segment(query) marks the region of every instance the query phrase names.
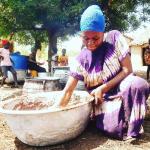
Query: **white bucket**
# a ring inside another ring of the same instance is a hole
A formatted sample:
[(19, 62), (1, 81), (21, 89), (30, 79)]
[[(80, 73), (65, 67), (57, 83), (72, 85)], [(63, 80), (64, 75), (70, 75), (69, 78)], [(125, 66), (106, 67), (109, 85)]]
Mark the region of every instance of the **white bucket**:
[[(26, 70), (16, 70), (17, 74), (17, 80), (20, 81), (24, 81), (26, 77)], [(13, 76), (11, 72), (9, 70), (8, 72), (8, 77), (5, 82), (8, 83), (14, 82)]]
[(38, 75), (38, 77), (50, 77), (51, 76), (50, 72), (39, 72)]

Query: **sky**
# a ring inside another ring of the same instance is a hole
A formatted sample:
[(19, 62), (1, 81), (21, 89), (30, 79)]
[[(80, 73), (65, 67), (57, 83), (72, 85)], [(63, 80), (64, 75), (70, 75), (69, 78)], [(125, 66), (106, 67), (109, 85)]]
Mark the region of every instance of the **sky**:
[(69, 53), (71, 55), (75, 55), (81, 50), (82, 42), (82, 41), (78, 35), (74, 36), (71, 36), (67, 41), (63, 41), (59, 46), (58, 44), (58, 49), (61, 50), (62, 48), (66, 48), (68, 54)]
[(150, 39), (150, 24), (146, 23), (142, 25), (135, 31), (132, 31), (132, 32), (125, 34), (128, 36), (132, 38), (133, 38), (132, 44), (141, 44), (148, 43), (148, 39)]
[[(136, 35), (137, 35), (141, 34), (144, 30), (148, 28), (149, 30), (150, 26), (150, 23), (146, 22), (147, 23), (142, 23), (137, 30), (129, 32), (127, 33), (131, 34), (135, 39)], [(146, 33), (149, 34), (150, 36), (150, 33)]]

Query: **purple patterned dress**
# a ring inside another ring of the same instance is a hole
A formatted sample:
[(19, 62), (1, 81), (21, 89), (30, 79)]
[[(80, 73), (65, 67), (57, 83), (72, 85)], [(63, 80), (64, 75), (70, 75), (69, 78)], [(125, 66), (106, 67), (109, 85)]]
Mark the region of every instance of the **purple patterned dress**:
[[(124, 135), (131, 136), (138, 136), (145, 116), (146, 108), (146, 100), (149, 94), (149, 84), (143, 79), (132, 74), (131, 74), (123, 80), (114, 88), (105, 94), (105, 100), (101, 106), (95, 108), (96, 118), (96, 127), (106, 134), (113, 137), (117, 138), (122, 139)], [(109, 32), (105, 35), (103, 44), (93, 52), (92, 52), (85, 48), (83, 49), (77, 58), (76, 64), (73, 64), (73, 67), (71, 67), (70, 75), (79, 80), (84, 81), (86, 89), (90, 92), (94, 89), (102, 84), (107, 82), (117, 75), (121, 70), (121, 65), (120, 63), (129, 52), (128, 46), (123, 36), (119, 31), (114, 30)], [(112, 99), (108, 98), (111, 96), (115, 96), (118, 98)]]

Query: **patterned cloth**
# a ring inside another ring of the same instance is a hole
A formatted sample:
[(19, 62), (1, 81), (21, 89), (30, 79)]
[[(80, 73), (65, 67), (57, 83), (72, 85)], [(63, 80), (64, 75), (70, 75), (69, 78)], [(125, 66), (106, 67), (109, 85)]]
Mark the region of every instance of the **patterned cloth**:
[(93, 52), (92, 52), (85, 48), (83, 49), (77, 59), (76, 64), (73, 64), (73, 67), (71, 67), (71, 75), (80, 80), (84, 80), (85, 84), (89, 91), (100, 85), (103, 83), (107, 82), (119, 73), (121, 69), (120, 61), (128, 54), (129, 50), (129, 48), (125, 40), (119, 31), (113, 30), (115, 31), (111, 31), (105, 35), (105, 41), (104, 41), (102, 46), (98, 48)]
[[(96, 118), (96, 124), (97, 128), (110, 136), (122, 139), (124, 135), (131, 136), (138, 136), (140, 132), (141, 125), (142, 125), (146, 110), (146, 100), (148, 96), (149, 92), (149, 84), (143, 79), (132, 74), (127, 77), (119, 84), (114, 88), (108, 92), (104, 96), (105, 100), (101, 106), (95, 108)], [(84, 81), (86, 89), (90, 92), (97, 87), (107, 82), (117, 75), (121, 70), (121, 65), (120, 63), (125, 56), (129, 53), (129, 49), (127, 44), (125, 40), (119, 31), (111, 31), (105, 35), (105, 38), (102, 46), (98, 48), (93, 52), (92, 52), (85, 48), (83, 49), (77, 58), (76, 64), (73, 64), (73, 67), (71, 67), (70, 75), (79, 80)], [(112, 100), (110, 96), (115, 96)]]

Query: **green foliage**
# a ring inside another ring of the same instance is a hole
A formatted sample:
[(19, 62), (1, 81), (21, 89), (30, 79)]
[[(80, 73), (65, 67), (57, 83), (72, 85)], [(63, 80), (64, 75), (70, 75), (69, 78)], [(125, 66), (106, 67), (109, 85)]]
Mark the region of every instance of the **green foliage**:
[[(129, 26), (133, 27), (134, 29), (137, 28), (141, 21), (142, 20), (138, 20), (136, 13), (138, 5), (141, 5), (143, 14), (140, 19), (147, 20), (149, 19), (148, 15), (150, 14), (150, 8), (148, 7), (150, 3), (149, 0), (87, 0), (39, 0), (0, 0), (0, 13), (1, 11), (0, 20), (0, 34), (5, 36), (13, 31), (17, 33), (15, 38), (21, 42), (28, 43), (32, 44), (37, 39), (43, 42), (43, 41), (48, 42), (45, 31), (49, 33), (52, 37), (54, 35), (58, 37), (64, 37), (65, 35), (77, 33), (75, 32), (79, 30), (79, 23), (82, 12), (91, 4), (96, 4), (100, 5), (106, 17), (106, 30), (117, 29), (122, 31), (127, 30)], [(39, 29), (37, 25), (42, 25)]]
[[(139, 26), (142, 21), (149, 21), (150, 9), (149, 4), (150, 6), (150, 0), (0, 0), (0, 13), (1, 11), (0, 20), (0, 35), (4, 37), (11, 33), (11, 32), (15, 32), (15, 39), (21, 43), (33, 45), (33, 43), (35, 48), (40, 48), (42, 42), (49, 42), (48, 52), (49, 60), (52, 60), (50, 58), (57, 48), (57, 37), (68, 37), (65, 35), (72, 35), (81, 29), (79, 27), (80, 18), (82, 13), (89, 5), (93, 4), (97, 4), (101, 6), (103, 12), (106, 17), (106, 31), (110, 30), (115, 29), (122, 31), (124, 31), (131, 27), (135, 29)], [(140, 7), (141, 12), (140, 17), (136, 13)]]

